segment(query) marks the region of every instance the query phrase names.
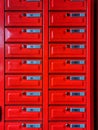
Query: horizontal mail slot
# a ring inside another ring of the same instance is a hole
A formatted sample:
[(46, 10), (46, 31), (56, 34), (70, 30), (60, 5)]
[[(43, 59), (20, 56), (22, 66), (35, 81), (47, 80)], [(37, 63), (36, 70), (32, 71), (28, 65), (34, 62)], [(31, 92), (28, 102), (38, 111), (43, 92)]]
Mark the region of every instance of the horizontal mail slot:
[(86, 10), (87, 6), (86, 0), (65, 0), (67, 1), (63, 0), (49, 0), (49, 10)]
[(87, 126), (85, 122), (78, 122), (80, 121), (76, 122), (63, 122), (59, 121), (61, 122), (50, 122), (49, 125), (49, 130), (61, 130), (59, 129), (64, 130), (87, 130), (86, 126)]
[(5, 5), (5, 9), (8, 10), (42, 10), (42, 0), (20, 0), (22, 1), (18, 0), (13, 1), (15, 0), (6, 0)]
[(78, 60), (80, 59), (76, 60), (72, 59), (73, 60), (69, 59), (59, 59), (55, 60), (49, 60), (49, 72), (52, 73), (85, 73), (86, 71), (86, 64), (85, 60)]
[(64, 11), (66, 12), (50, 12), (49, 15), (50, 16), (49, 23), (50, 26), (86, 26), (86, 13), (84, 12), (68, 12)]
[(77, 106), (79, 107), (74, 106), (68, 107), (70, 106), (50, 106), (49, 109), (49, 120), (60, 120), (58, 121), (63, 120), (86, 120), (86, 108), (85, 107), (81, 107)]
[(42, 42), (42, 29), (40, 28), (6, 28), (5, 31), (5, 41), (8, 42)]
[(81, 91), (73, 90), (75, 91), (69, 90), (57, 90), (53, 91), (55, 90), (50, 90), (49, 93), (49, 104), (82, 104), (80, 105), (86, 104), (86, 92), (85, 91)]
[(5, 44), (5, 56), (8, 57), (19, 57), (17, 58), (22, 57), (30, 57), (28, 58), (32, 57), (36, 57), (41, 58), (42, 56), (42, 45), (40, 44)]
[(6, 75), (5, 78), (5, 86), (6, 88), (17, 89), (24, 89), (22, 88), (29, 89), (38, 89), (42, 88), (42, 76), (40, 75)]
[(29, 60), (21, 59), (23, 60), (19, 59), (20, 60), (14, 59), (9, 59), (4, 62), (6, 63), (5, 66), (6, 73), (35, 73), (33, 72), (38, 73), (42, 73), (42, 60)]
[(5, 96), (6, 100), (6, 102), (5, 100), (6, 104), (42, 104), (42, 92), (41, 91), (37, 91), (33, 90), (34, 91), (29, 90), (31, 91), (16, 90), (15, 91), (11, 90), (7, 90), (6, 93), (6, 98)]
[(18, 130), (30, 130), (28, 129), (37, 130), (42, 130), (42, 123), (40, 122), (6, 122), (5, 125), (5, 130), (15, 130), (13, 129)]
[(32, 11), (34, 12), (31, 11), (29, 12), (6, 12), (5, 15), (6, 20), (5, 23), (6, 26), (42, 26), (42, 13), (40, 12), (36, 12)]
[(50, 28), (49, 31), (49, 42), (85, 42), (86, 40), (86, 28)]
[(49, 44), (49, 57), (86, 57), (86, 46), (83, 44), (77, 43), (79, 44)]
[(55, 88), (62, 89), (68, 88), (73, 89), (82, 89), (87, 88), (87, 83), (85, 75), (76, 75), (78, 76), (74, 75), (50, 75), (49, 78), (49, 88), (52, 88), (57, 89)]
[(6, 106), (5, 111), (6, 112), (5, 117), (6, 120), (42, 120), (42, 107), (37, 106), (39, 107), (32, 106), (34, 107), (28, 106)]

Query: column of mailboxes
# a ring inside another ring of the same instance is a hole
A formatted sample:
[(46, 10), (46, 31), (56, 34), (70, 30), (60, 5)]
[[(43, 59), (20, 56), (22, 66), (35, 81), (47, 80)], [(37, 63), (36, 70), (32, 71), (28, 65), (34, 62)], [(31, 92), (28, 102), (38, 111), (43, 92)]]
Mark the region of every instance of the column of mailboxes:
[(5, 3), (5, 122), (6, 120), (5, 126), (5, 130), (14, 130), (14, 129), (18, 130), (22, 129), (27, 130), (30, 128), (35, 130), (36, 129), (42, 130), (42, 96), (42, 68), (43, 70), (42, 63), (42, 45), (42, 37), (43, 33), (42, 20), (43, 15), (42, 6), (42, 0), (27, 0), (23, 1), (19, 0), (6, 0)]
[(49, 126), (50, 130), (74, 130), (86, 130), (87, 124), (86, 125), (87, 117), (86, 94), (86, 88), (87, 90), (86, 81), (86, 71), (87, 67), (86, 62), (86, 58), (87, 54), (86, 47), (87, 25), (86, 1), (84, 0), (83, 1), (77, 0), (65, 0), (67, 1), (59, 0), (50, 0), (49, 3), (49, 122), (50, 120)]

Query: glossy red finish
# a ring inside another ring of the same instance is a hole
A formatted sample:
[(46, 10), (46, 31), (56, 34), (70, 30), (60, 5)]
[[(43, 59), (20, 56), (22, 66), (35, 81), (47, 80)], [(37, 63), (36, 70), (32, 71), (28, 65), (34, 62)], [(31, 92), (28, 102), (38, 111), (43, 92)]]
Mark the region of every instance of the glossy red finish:
[(8, 10), (42, 10), (42, 0), (14, 0), (16, 1), (12, 0), (6, 0), (5, 4), (6, 2), (5, 7), (5, 9)]
[[(17, 130), (30, 130), (28, 129), (33, 130), (43, 130), (42, 123), (43, 122), (32, 122), (28, 121), (30, 122), (26, 122), (22, 121), (24, 122), (6, 122), (5, 125), (5, 130), (14, 130), (12, 129)], [(28, 128), (27, 125), (33, 126), (32, 127), (33, 128)], [(36, 125), (40, 128), (35, 128), (34, 126), (36, 126)]]
[(87, 6), (87, 2), (86, 1), (88, 0), (82, 0), (84, 1), (80, 0), (75, 1), (77, 0), (49, 0), (49, 9), (52, 10), (86, 10)]
[(18, 60), (16, 59), (6, 59), (5, 64), (5, 72), (8, 73), (42, 73), (42, 60), (34, 59), (21, 59), (23, 60), (19, 59)]
[[(84, 120), (86, 120), (86, 115), (87, 117), (86, 110), (87, 112), (86, 107), (82, 106), (77, 106), (79, 107), (75, 106), (70, 106), (72, 107), (68, 106), (50, 106), (49, 109), (49, 120), (53, 120), (51, 121), (55, 120), (53, 121), (58, 120), (58, 121), (65, 120), (81, 120), (79, 121)], [(80, 112), (79, 110), (80, 108)]]
[(12, 43), (14, 44), (6, 44), (5, 47), (5, 56), (10, 58), (13, 57), (18, 57), (16, 58), (21, 57), (25, 57), (23, 58), (28, 57), (30, 58), (31, 56), (31, 58), (34, 57), (42, 58), (42, 45), (40, 44), (23, 44), (25, 43), (20, 44), (16, 44)]
[[(24, 89), (22, 88), (29, 89), (41, 89), (42, 87), (42, 76), (40, 75), (7, 75), (5, 77), (6, 85), (5, 83), (5, 88), (8, 89), (8, 88), (11, 89)], [(37, 78), (37, 76), (40, 78), (38, 79), (33, 79), (35, 76)], [(30, 81), (28, 78), (31, 77), (34, 76)]]
[(86, 13), (84, 12), (68, 12), (64, 11), (66, 12), (50, 12), (49, 15), (49, 25), (52, 26), (61, 26), (59, 27), (64, 26), (86, 26)]
[(38, 106), (6, 106), (5, 110), (6, 114), (5, 115), (5, 119), (8, 120), (12, 121), (15, 120), (42, 120), (42, 107)]
[[(86, 57), (86, 45), (84, 44), (79, 44), (81, 43), (75, 44), (62, 44), (60, 41), (58, 45), (57, 43), (55, 44), (51, 43), (53, 44), (49, 44), (49, 57), (51, 58), (55, 57), (53, 58), (64, 57), (72, 57), (70, 58), (75, 57)], [(77, 54), (78, 52), (78, 56)]]
[(28, 12), (7, 12), (5, 13), (5, 17), (6, 21), (5, 22), (5, 26), (42, 26), (42, 12), (37, 12), (32, 11)]
[[(49, 130), (61, 130), (59, 129), (64, 130), (87, 130), (87, 127), (86, 122), (52, 122), (50, 123), (49, 124)], [(80, 125), (81, 124), (85, 126), (84, 128), (71, 128), (71, 125), (75, 125), (73, 124)]]
[[(82, 59), (78, 60), (80, 59), (58, 59), (54, 60), (49, 60), (49, 72), (52, 73), (85, 73), (86, 71), (86, 63), (85, 59), (81, 60)], [(82, 62), (83, 60), (83, 63), (79, 63), (77, 62)]]
[(67, 89), (65, 88), (74, 89), (80, 89), (89, 88), (87, 87), (87, 83), (86, 76), (84, 75), (76, 75), (79, 76), (83, 76), (86, 78), (83, 80), (76, 80), (78, 79), (71, 80), (70, 77), (73, 76), (77, 76), (75, 75), (50, 75), (49, 78), (49, 88), (54, 89)]
[(41, 106), (42, 102), (42, 91), (38, 90), (34, 91), (36, 90), (31, 90), (33, 91), (29, 90), (28, 91), (26, 90), (14, 90), (16, 91), (10, 90), (6, 90), (5, 95), (5, 104), (9, 105), (7, 104), (14, 104), (12, 105), (16, 104), (20, 105), (18, 104), (32, 104), (30, 105), (36, 104), (40, 104)]
[(42, 28), (6, 28), (5, 31), (5, 41), (8, 42), (42, 42)]
[[(74, 104), (77, 105), (75, 104), (80, 105), (82, 105), (87, 103), (86, 99), (86, 95), (87, 95), (85, 91), (83, 90), (50, 90), (49, 93), (49, 104), (53, 104), (51, 105), (56, 104), (65, 104), (63, 105), (70, 104), (70, 105)], [(78, 93), (81, 93), (82, 91), (83, 95), (82, 96), (77, 94)], [(72, 93), (77, 93), (75, 95), (72, 95)]]
[[(49, 42), (86, 42), (86, 28), (80, 28), (82, 27), (78, 28), (49, 28)], [(85, 32), (76, 32), (77, 31), (81, 30), (82, 31), (82, 30)], [(74, 32), (72, 31), (76, 31)]]

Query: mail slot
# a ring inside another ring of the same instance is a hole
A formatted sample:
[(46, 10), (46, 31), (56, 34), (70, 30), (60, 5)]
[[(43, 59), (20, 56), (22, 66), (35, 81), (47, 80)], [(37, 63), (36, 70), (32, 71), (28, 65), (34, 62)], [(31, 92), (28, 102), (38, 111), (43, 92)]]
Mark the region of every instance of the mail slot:
[(8, 10), (42, 10), (42, 0), (6, 0), (5, 3), (5, 9)]
[(68, 12), (64, 11), (66, 12), (50, 12), (49, 15), (49, 19), (50, 17), (49, 21), (49, 25), (52, 26), (86, 26), (86, 13), (84, 12)]
[(49, 88), (55, 89), (59, 88), (57, 89), (63, 89), (67, 88), (74, 89), (83, 89), (87, 88), (87, 84), (86, 77), (85, 75), (50, 75), (49, 78)]
[(49, 0), (49, 10), (86, 10), (87, 7), (86, 0)]
[(40, 122), (22, 122), (18, 121), (20, 122), (6, 122), (5, 125), (5, 130), (15, 130), (13, 129), (18, 130), (43, 130), (42, 127), (42, 123)]
[(32, 11), (34, 12), (31, 11), (29, 12), (6, 12), (5, 15), (6, 20), (5, 21), (5, 25), (8, 26), (42, 26), (42, 12), (36, 12)]
[(63, 122), (59, 121), (61, 122), (50, 122), (49, 125), (49, 130), (61, 130), (59, 129), (64, 130), (87, 130), (86, 126), (87, 126), (85, 122)]
[(5, 31), (5, 41), (8, 42), (42, 42), (42, 29), (40, 28), (6, 28)]
[(40, 75), (6, 75), (5, 78), (5, 86), (6, 88), (17, 89), (24, 89), (22, 88), (29, 89), (38, 89), (42, 88), (42, 76)]
[(49, 72), (52, 73), (68, 73), (66, 72), (71, 73), (85, 73), (86, 71), (86, 63), (85, 59), (80, 60), (82, 59), (54, 59), (56, 60), (52, 59), (54, 60), (49, 60)]
[(86, 28), (49, 28), (49, 42), (86, 42)]
[(42, 120), (42, 107), (38, 106), (39, 107), (33, 106), (6, 106), (5, 111), (6, 115), (5, 113), (5, 119), (8, 120), (12, 120), (10, 121), (15, 120)]
[(83, 90), (80, 91), (76, 90), (57, 90), (53, 91), (55, 90), (50, 90), (49, 93), (49, 104), (66, 104), (64, 105), (68, 104), (72, 105), (70, 104), (78, 104), (76, 105), (80, 104), (78, 105), (82, 104), (80, 105), (86, 104), (86, 92)]
[(28, 91), (26, 90), (13, 90), (15, 91), (11, 90), (6, 90), (5, 95), (6, 95), (5, 98), (5, 103), (8, 104), (32, 104), (30, 105), (35, 104), (35, 105), (38, 104), (42, 104), (42, 92), (38, 90), (39, 91), (31, 90), (33, 91), (29, 90)]
[(51, 57), (58, 57), (56, 58), (61, 57), (86, 57), (86, 48), (85, 44), (77, 43), (79, 44), (64, 44), (60, 43), (62, 44), (49, 44), (49, 57), (53, 58)]
[(86, 120), (86, 107), (82, 106), (83, 107), (79, 106), (81, 107), (77, 106), (79, 107), (73, 106), (69, 107), (71, 106), (50, 106), (49, 109), (49, 120), (59, 120), (57, 121), (66, 120)]
[(32, 58), (30, 57), (35, 57), (42, 58), (42, 45), (40, 44), (5, 44), (5, 56), (8, 57), (19, 57), (17, 58), (21, 57), (25, 57), (23, 58), (27, 57)]
[(32, 59), (34, 60), (28, 59), (29, 60), (24, 59), (20, 60), (22, 59), (6, 59), (5, 64), (6, 62), (5, 71), (6, 69), (6, 73), (42, 73), (42, 60), (40, 60), (34, 59), (36, 60)]

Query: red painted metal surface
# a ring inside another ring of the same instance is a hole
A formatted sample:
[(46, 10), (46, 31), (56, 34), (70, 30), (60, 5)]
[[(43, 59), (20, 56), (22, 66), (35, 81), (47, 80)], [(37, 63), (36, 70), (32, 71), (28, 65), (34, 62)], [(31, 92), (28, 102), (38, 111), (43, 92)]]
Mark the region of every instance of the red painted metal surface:
[(84, 44), (79, 43), (77, 44), (73, 43), (75, 44), (62, 44), (60, 41), (59, 44), (52, 44), (54, 43), (50, 44), (49, 45), (49, 57), (51, 58), (55, 57), (53, 58), (62, 57), (72, 57), (70, 58), (74, 57), (78, 58), (76, 57), (82, 57), (80, 58), (86, 57), (86, 45)]
[(31, 11), (29, 12), (6, 12), (5, 17), (6, 20), (5, 23), (6, 26), (42, 26), (42, 12), (37, 12)]
[(50, 12), (49, 15), (49, 25), (52, 26), (86, 26), (86, 13), (84, 12), (68, 12), (64, 11), (66, 12)]
[(42, 58), (42, 44), (26, 44), (22, 43), (24, 44), (18, 43), (20, 44), (16, 43), (18, 44), (13, 44), (9, 43), (11, 44), (6, 44), (5, 47), (5, 57), (10, 57), (8, 58), (15, 57), (16, 58), (21, 57), (25, 57), (23, 58), (27, 57), (28, 58), (29, 57), (30, 58), (34, 57), (35, 59), (35, 57)]
[(42, 0), (14, 0), (16, 1), (12, 0), (6, 0), (5, 5), (5, 9), (8, 10), (42, 10)]
[(0, 130), (57, 130), (94, 130), (94, 126), (93, 93), (93, 58), (94, 60), (93, 51), (93, 8), (93, 0), (4, 0), (6, 1), (1, 0), (0, 3), (0, 70), (0, 85), (1, 83), (0, 92)]

